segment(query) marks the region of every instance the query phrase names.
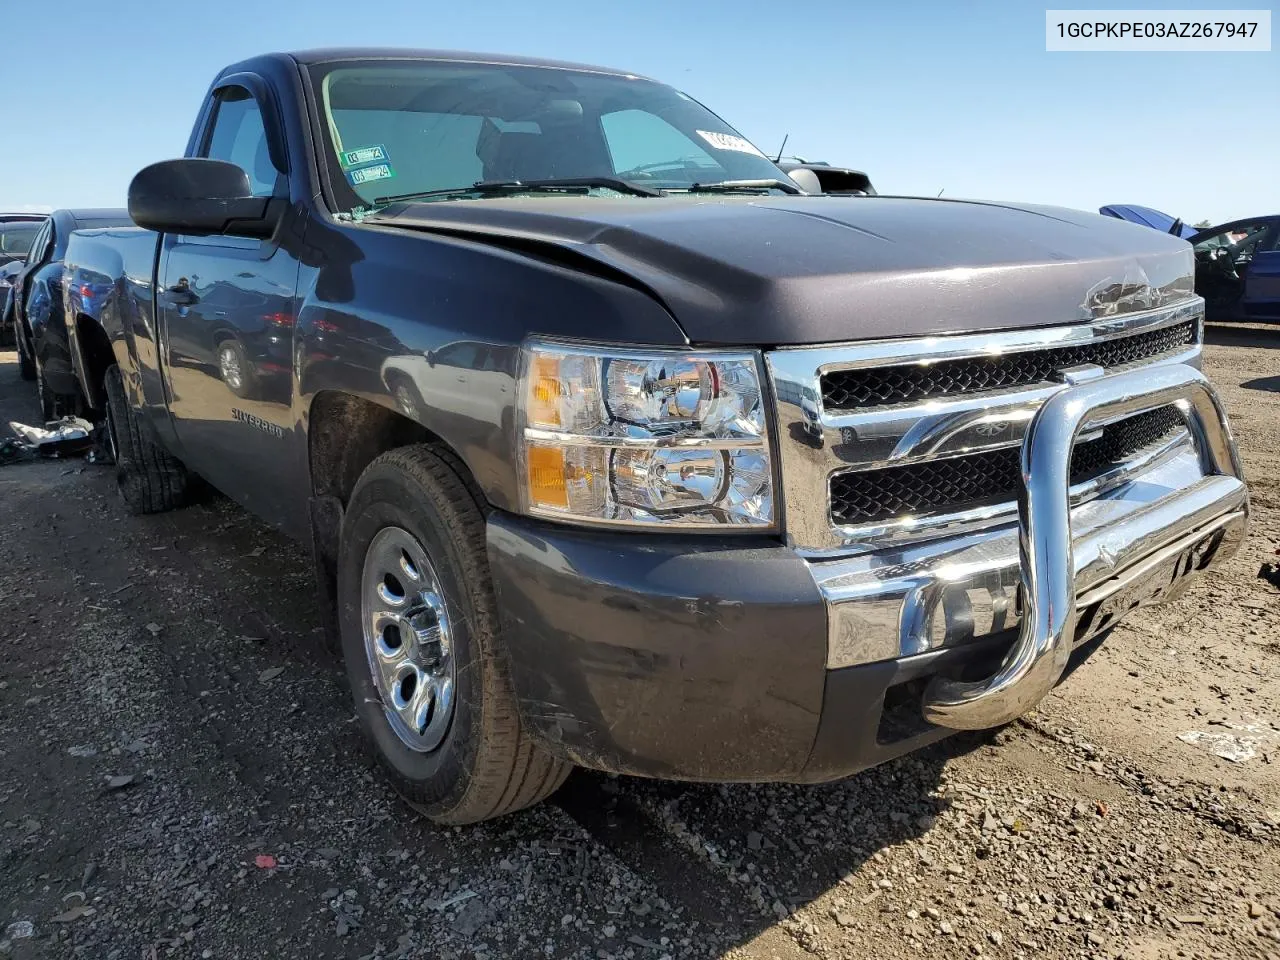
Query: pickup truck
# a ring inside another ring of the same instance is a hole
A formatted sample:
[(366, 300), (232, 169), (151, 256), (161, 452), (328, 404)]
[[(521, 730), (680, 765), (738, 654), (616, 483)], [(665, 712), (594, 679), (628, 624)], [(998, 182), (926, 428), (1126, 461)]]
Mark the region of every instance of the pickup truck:
[(610, 69), (477, 54), (349, 49), (259, 56), (221, 71), (196, 119), (185, 156), (145, 167), (129, 186), (130, 227), (73, 235), (65, 259), (66, 312), (74, 367), (88, 404), (110, 429), (123, 501), (139, 514), (181, 506), (194, 473), (313, 549), (324, 619), (341, 652), (366, 738), (402, 797), (438, 823), (475, 822), (539, 802), (577, 765), (638, 776), (711, 781), (833, 781), (958, 731), (999, 726), (1032, 708), (1134, 607), (1176, 597), (1194, 577), (1232, 555), (1245, 533), (1249, 503), (1228, 423), (1200, 367), (1203, 303), (1194, 293), (1192, 249), (1182, 240), (1094, 214), (1038, 206), (891, 197), (808, 196), (744, 137), (691, 97), (658, 82)]

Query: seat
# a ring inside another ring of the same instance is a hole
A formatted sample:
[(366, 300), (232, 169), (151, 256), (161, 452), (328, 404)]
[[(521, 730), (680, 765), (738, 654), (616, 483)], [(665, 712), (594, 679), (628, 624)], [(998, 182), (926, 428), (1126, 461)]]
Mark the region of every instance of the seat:
[(571, 152), (565, 149), (567, 145), (541, 133), (511, 131), (500, 134), (490, 160), (485, 164), (484, 175), (486, 180), (537, 180), (580, 175)]

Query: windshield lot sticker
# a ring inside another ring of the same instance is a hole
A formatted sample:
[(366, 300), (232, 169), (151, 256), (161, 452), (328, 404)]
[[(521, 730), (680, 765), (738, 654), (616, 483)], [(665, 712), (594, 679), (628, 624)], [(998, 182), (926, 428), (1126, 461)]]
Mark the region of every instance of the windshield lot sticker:
[(700, 130), (696, 133), (715, 149), (742, 152), (761, 157), (765, 156), (757, 148), (744, 138), (729, 134)]
[(389, 158), (386, 149), (383, 145), (374, 145), (341, 152), (340, 157), (341, 166), (346, 169), (376, 162), (388, 162)]
[(355, 186), (378, 180), (390, 179), (396, 175), (390, 165), (386, 163), (380, 163), (375, 165), (347, 171), (346, 176), (350, 183)]

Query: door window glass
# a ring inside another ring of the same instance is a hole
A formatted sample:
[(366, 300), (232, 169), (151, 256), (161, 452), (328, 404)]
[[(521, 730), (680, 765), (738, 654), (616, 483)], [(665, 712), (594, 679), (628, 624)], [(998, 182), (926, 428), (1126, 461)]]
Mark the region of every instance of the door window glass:
[(52, 220), (46, 220), (38, 233), (29, 250), (26, 259), (26, 264), (35, 264), (40, 262), (50, 244), (52, 227)]
[(1194, 248), (1197, 254), (1205, 254), (1219, 248), (1233, 248), (1235, 253), (1252, 253), (1253, 248), (1268, 228), (1264, 222), (1238, 225), (1230, 229), (1201, 240), (1195, 244)]
[(279, 175), (271, 161), (263, 118), (257, 103), (248, 91), (240, 87), (232, 87), (220, 92), (213, 125), (204, 155), (209, 158), (223, 160), (236, 164), (248, 174), (253, 197), (268, 197), (275, 193)]

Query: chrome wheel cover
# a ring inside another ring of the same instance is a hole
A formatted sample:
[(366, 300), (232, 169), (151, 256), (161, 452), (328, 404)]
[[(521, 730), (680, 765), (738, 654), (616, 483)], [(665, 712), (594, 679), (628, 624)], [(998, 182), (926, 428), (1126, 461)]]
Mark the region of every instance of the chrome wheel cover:
[(390, 727), (407, 747), (423, 754), (437, 748), (447, 733), (453, 715), (456, 672), (450, 621), (438, 577), (424, 549), (412, 535), (398, 527), (385, 527), (375, 536), (366, 553), (361, 578), (362, 625), (364, 645), (372, 677)]

